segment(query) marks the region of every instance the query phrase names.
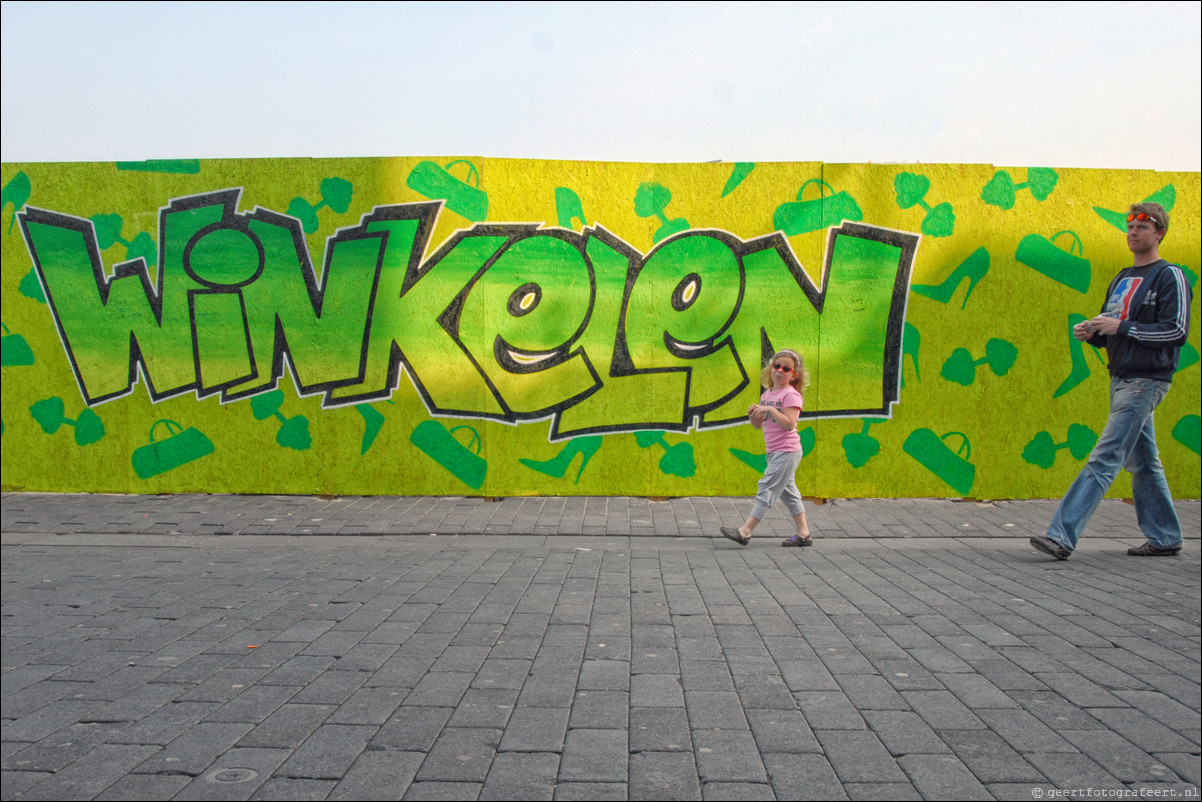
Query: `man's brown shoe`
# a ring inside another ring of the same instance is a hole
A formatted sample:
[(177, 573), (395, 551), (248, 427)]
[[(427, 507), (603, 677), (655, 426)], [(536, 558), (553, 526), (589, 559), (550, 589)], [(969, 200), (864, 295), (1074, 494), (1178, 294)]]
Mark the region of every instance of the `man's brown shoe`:
[(1037, 549), (1059, 560), (1067, 560), (1071, 553), (1057, 542), (1047, 537), (1037, 536), (1032, 536), (1029, 540), (1030, 544)]
[(1173, 556), (1178, 555), (1181, 551), (1182, 546), (1169, 547), (1165, 548), (1159, 547), (1149, 541), (1137, 547), (1130, 547), (1126, 553), (1130, 556)]

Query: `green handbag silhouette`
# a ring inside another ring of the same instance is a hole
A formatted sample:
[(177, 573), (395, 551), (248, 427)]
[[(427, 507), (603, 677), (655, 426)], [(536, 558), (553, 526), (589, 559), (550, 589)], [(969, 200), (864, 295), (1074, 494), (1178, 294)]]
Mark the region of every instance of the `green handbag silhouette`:
[[(859, 221), (863, 219), (862, 211), (853, 197), (845, 191), (834, 193), (833, 187), (819, 179), (810, 179), (804, 183), (798, 192), (796, 202), (787, 202), (776, 209), (773, 218), (774, 229), (782, 231), (787, 237), (802, 234), (839, 224), (846, 220)], [(820, 195), (817, 199), (801, 200), (810, 183), (818, 183)], [(824, 189), (830, 189), (833, 194), (829, 196), (824, 195)]]
[[(465, 425), (452, 428), (448, 431), (439, 421), (428, 419), (419, 424), (410, 435), (410, 442), (445, 468), (461, 481), (478, 491), (483, 485), (488, 464), (479, 455), (481, 443), (480, 436), (474, 428)], [(453, 433), (460, 430), (466, 430), (472, 433), (471, 445), (475, 448), (475, 453), (456, 439)]]
[[(903, 446), (903, 450), (946, 483), (962, 496), (968, 496), (974, 483), (976, 467), (967, 460), (971, 453), (967, 437), (961, 432), (949, 432), (940, 437), (929, 429), (921, 428), (912, 432), (907, 438)], [(957, 435), (963, 439), (958, 451), (952, 451), (943, 440), (953, 435)]]
[[(214, 452), (214, 445), (202, 432), (194, 428), (183, 429), (178, 423), (172, 420), (163, 419), (155, 422), (150, 431), (150, 443), (135, 450), (130, 461), (139, 479), (147, 479), (176, 468), (205, 456)], [(161, 425), (165, 425), (169, 433), (167, 437), (160, 440), (155, 440), (155, 431)]]
[[(1075, 232), (1065, 230), (1055, 234), (1050, 240), (1040, 235), (1030, 234), (1024, 237), (1017, 248), (1015, 257), (1018, 262), (1024, 264), (1056, 281), (1083, 293), (1088, 291), (1091, 278), (1091, 263), (1082, 257), (1083, 247), (1080, 239)], [(1055, 240), (1065, 234), (1070, 234), (1073, 238), (1069, 251), (1064, 251), (1055, 245)]]
[[(487, 194), (479, 189), (480, 176), (474, 165), (468, 160), (460, 159), (450, 162), (444, 167), (427, 160), (419, 162), (410, 173), (407, 179), (407, 186), (430, 199), (445, 199), (447, 208), (474, 222), (486, 220), (489, 203)], [(460, 180), (450, 173), (448, 169), (457, 164), (468, 164), (468, 180), (474, 178), (475, 186)]]

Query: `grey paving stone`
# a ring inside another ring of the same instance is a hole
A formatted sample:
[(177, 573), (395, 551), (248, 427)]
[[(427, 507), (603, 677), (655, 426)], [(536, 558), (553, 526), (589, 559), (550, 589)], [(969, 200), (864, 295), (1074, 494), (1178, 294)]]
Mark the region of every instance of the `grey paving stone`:
[(898, 759), (898, 764), (908, 777), (913, 785), (925, 799), (947, 799), (968, 800), (975, 799), (992, 800), (993, 796), (971, 772), (953, 755), (907, 754)]
[(237, 744), (241, 747), (248, 748), (253, 747), (271, 749), (296, 749), (314, 731), (326, 721), (336, 708), (331, 705), (317, 705), (289, 703), (279, 708), (244, 736)]
[(762, 757), (768, 754), (780, 752), (794, 755), (822, 751), (812, 731), (799, 710), (783, 709), (748, 709), (746, 713), (747, 719)]
[(327, 800), (393, 800), (402, 798), (410, 786), (425, 756), (417, 752), (368, 751), (361, 754), (329, 793)]
[(1165, 765), (1174, 771), (1180, 780), (1194, 787), (1202, 786), (1202, 765), (1199, 761), (1196, 753), (1159, 753), (1155, 756)]
[(849, 799), (856, 800), (920, 800), (925, 798), (910, 782), (879, 783), (873, 782), (850, 782), (843, 785)]
[[(85, 523), (60, 521), (74, 541), (14, 547), (5, 528), (3, 785), (5, 798), (46, 785), (63, 773), (121, 744), (157, 750), (99, 794), (166, 796), (185, 782), (179, 798), (317, 797), (363, 797), (388, 785), (413, 798), (506, 798), (508, 785), (545, 772), (502, 771), (510, 764), (559, 762), (555, 797), (638, 797), (635, 763), (670, 768), (694, 760), (702, 797), (899, 798), (942, 795), (944, 787), (988, 783), (993, 796), (1029, 798), (1034, 787), (1106, 787), (1126, 778), (1133, 787), (1166, 788), (1197, 780), (1198, 549), (1182, 559), (1149, 565), (1122, 562), (1123, 545), (1095, 537), (1065, 566), (1025, 560), (1023, 527), (1043, 528), (1054, 504), (1035, 502), (978, 505), (909, 500), (834, 502), (814, 509), (812, 524), (827, 537), (817, 550), (734, 549), (696, 532), (746, 513), (746, 500), (410, 499), (230, 498), (223, 520), (188, 509), (185, 499), (162, 496), (159, 519), (195, 536), (156, 534), (129, 503), (95, 522), (101, 535), (75, 533)], [(681, 535), (607, 542), (510, 535), (522, 521), (542, 521), (549, 534), (591, 526)], [(357, 736), (319, 746), (340, 777), (289, 778), (315, 734), (333, 727), (363, 728)], [(423, 779), (417, 772), (441, 744), (432, 766), (479, 754), (491, 768), (466, 780)], [(586, 732), (612, 739), (612, 780), (581, 779)], [(240, 756), (261, 773), (254, 782), (216, 784), (204, 778)], [(763, 761), (763, 777), (722, 777), (724, 754)], [(384, 532), (445, 525), (457, 533), (451, 538), (373, 536), (359, 515)], [(1118, 529), (1134, 527), (1131, 507), (1106, 502), (1095, 520)], [(961, 535), (956, 541), (869, 537), (892, 527), (937, 535), (940, 527)], [(213, 538), (202, 526), (285, 533)], [(1200, 504), (1180, 506), (1196, 541)], [(473, 743), (456, 733), (494, 733), (492, 750)], [(940, 743), (953, 749), (959, 765), (944, 769), (941, 759)], [(251, 728), (233, 747), (218, 733)], [(76, 717), (66, 714), (79, 702), (99, 703)], [(295, 537), (300, 530), (360, 534)], [(790, 523), (780, 515), (764, 522), (765, 530)], [(284, 527), (281, 509), (300, 523)], [(561, 776), (572, 760), (579, 775)]]
[(200, 722), (139, 766), (135, 772), (143, 774), (180, 774), (195, 776), (203, 772), (251, 729), (253, 725), (238, 723), (212, 723)]
[(225, 704), (219, 707), (206, 717), (206, 721), (220, 723), (231, 723), (240, 722), (258, 724), (278, 709), (301, 689), (296, 686), (271, 686), (257, 684), (246, 689)]
[(906, 782), (906, 777), (874, 733), (823, 729), (814, 731), (816, 736), (839, 779), (844, 783), (889, 783)]
[(380, 750), (397, 750), (421, 752), (428, 752), (451, 716), (455, 712), (453, 708), (411, 706), (405, 705), (398, 709), (386, 724), (382, 726), (370, 740), (368, 748)]
[(157, 747), (149, 745), (101, 744), (63, 769), (52, 774), (22, 792), (21, 799), (45, 800), (90, 799), (96, 796), (131, 772), (131, 770), (157, 751)]
[(505, 728), (499, 749), (503, 751), (530, 752), (563, 752), (570, 708), (530, 707), (517, 706), (512, 713)]
[(628, 782), (628, 758), (627, 733), (623, 730), (576, 729), (568, 731), (563, 750), (559, 776), (561, 780), (580, 782)]
[(685, 704), (689, 717), (690, 727), (694, 730), (746, 730), (749, 726), (740, 693), (732, 691), (692, 691), (685, 694)]
[(554, 798), (560, 755), (552, 753), (504, 753), (496, 755), (479, 797), (483, 800), (550, 800)]
[(896, 689), (880, 675), (867, 675), (859, 674), (839, 676), (837, 682), (851, 703), (860, 711), (871, 710), (910, 710), (909, 705)]
[(365, 749), (369, 741), (378, 729), (370, 726), (324, 724), (319, 727), (294, 751), (292, 755), (278, 770), (279, 775), (294, 778), (339, 780)]
[(702, 798), (706, 800), (772, 800), (776, 798), (770, 786), (765, 783), (710, 782), (703, 785)]
[(258, 788), (249, 799), (256, 800), (296, 800), (301, 801), (326, 799), (336, 784), (334, 780), (325, 780), (283, 777), (273, 777)]
[(562, 782), (557, 783), (554, 800), (581, 800), (585, 802), (591, 802), (591, 800), (602, 800), (623, 801), (628, 799), (628, 785), (624, 782), (620, 783)]
[(518, 694), (517, 690), (507, 689), (469, 689), (455, 710), (448, 724), (453, 727), (485, 727), (504, 728), (513, 711)]
[(765, 753), (762, 758), (769, 777), (769, 781), (777, 799), (800, 799), (804, 798), (837, 800), (848, 798), (843, 785), (825, 756), (818, 754), (807, 754)]
[(185, 775), (162, 775), (130, 774), (122, 778), (93, 798), (99, 800), (111, 800), (120, 801), (136, 799), (172, 799), (179, 798), (178, 794), (191, 782), (191, 778)]
[(916, 714), (909, 711), (897, 711), (867, 710), (862, 713), (869, 728), (880, 740), (890, 754), (895, 756), (919, 754), (947, 754), (951, 751), (947, 743)]
[(1047, 779), (1049, 784), (1056, 788), (1076, 788), (1121, 789), (1127, 787), (1087, 755), (1079, 754), (1057, 754), (1047, 755), (1033, 754), (1026, 757)]
[(389, 688), (365, 688), (361, 687), (333, 712), (327, 722), (333, 724), (358, 724), (381, 725), (387, 721), (395, 709), (404, 701), (408, 694), (407, 689)]
[(569, 721), (570, 728), (599, 729), (627, 729), (630, 704), (629, 694), (625, 691), (613, 691), (581, 690), (576, 693)]
[(696, 729), (692, 732), (698, 773), (703, 784), (719, 782), (767, 783), (767, 775), (754, 738), (749, 730), (739, 731), (721, 731), (709, 730), (701, 731)]
[(674, 674), (636, 674), (631, 677), (630, 701), (631, 707), (684, 707), (685, 702), (679, 676)]
[(112, 740), (116, 743), (133, 744), (150, 744), (165, 746), (212, 713), (220, 705), (210, 702), (178, 702), (172, 701), (127, 727), (117, 730)]
[(983, 783), (993, 783), (1007, 781), (1040, 782), (1045, 777), (1027, 761), (1022, 754), (991, 731), (973, 729), (969, 730), (942, 730), (939, 734), (976, 777)]
[(866, 726), (862, 715), (842, 692), (813, 691), (793, 693), (797, 702), (810, 727), (815, 730), (824, 729), (863, 730)]
[(687, 712), (682, 708), (660, 708), (631, 708), (629, 715), (629, 748), (632, 753), (646, 751), (691, 751), (693, 747)]
[(34, 744), (5, 741), (4, 760), (0, 765), (4, 771), (51, 772), (60, 770), (98, 746), (113, 740), (117, 730), (127, 724), (92, 724), (78, 723), (62, 729)]
[(1063, 734), (1078, 750), (1106, 768), (1107, 772), (1124, 783), (1145, 782), (1161, 782), (1174, 777), (1174, 773), (1156, 758), (1140, 749), (1118, 734), (1105, 730), (1090, 730), (1078, 731), (1066, 730)]
[(985, 723), (949, 691), (906, 691), (901, 694), (913, 710), (920, 715), (929, 726), (936, 730), (986, 728)]

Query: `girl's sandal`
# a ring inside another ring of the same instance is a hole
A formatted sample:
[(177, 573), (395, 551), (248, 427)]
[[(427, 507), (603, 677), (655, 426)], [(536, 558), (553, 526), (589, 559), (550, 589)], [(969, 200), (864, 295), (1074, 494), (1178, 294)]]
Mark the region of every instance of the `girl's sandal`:
[(751, 539), (750, 536), (745, 538), (740, 535), (737, 529), (723, 526), (724, 527), (720, 527), (720, 531), (723, 536), (743, 546), (747, 545)]
[(813, 542), (812, 536), (802, 538), (797, 535), (793, 535), (793, 536), (782, 541), (782, 546), (789, 547), (805, 547), (812, 546)]

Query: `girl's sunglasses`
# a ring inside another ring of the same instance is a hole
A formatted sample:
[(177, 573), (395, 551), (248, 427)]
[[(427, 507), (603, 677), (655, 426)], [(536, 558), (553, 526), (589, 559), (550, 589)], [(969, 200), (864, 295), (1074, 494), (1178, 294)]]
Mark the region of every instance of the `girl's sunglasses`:
[(1144, 212), (1128, 214), (1127, 218), (1127, 222), (1130, 223), (1134, 221), (1151, 221), (1157, 228), (1161, 227), (1159, 221), (1154, 217)]
[(793, 368), (780, 363), (773, 363), (771, 368), (784, 372), (793, 372)]

